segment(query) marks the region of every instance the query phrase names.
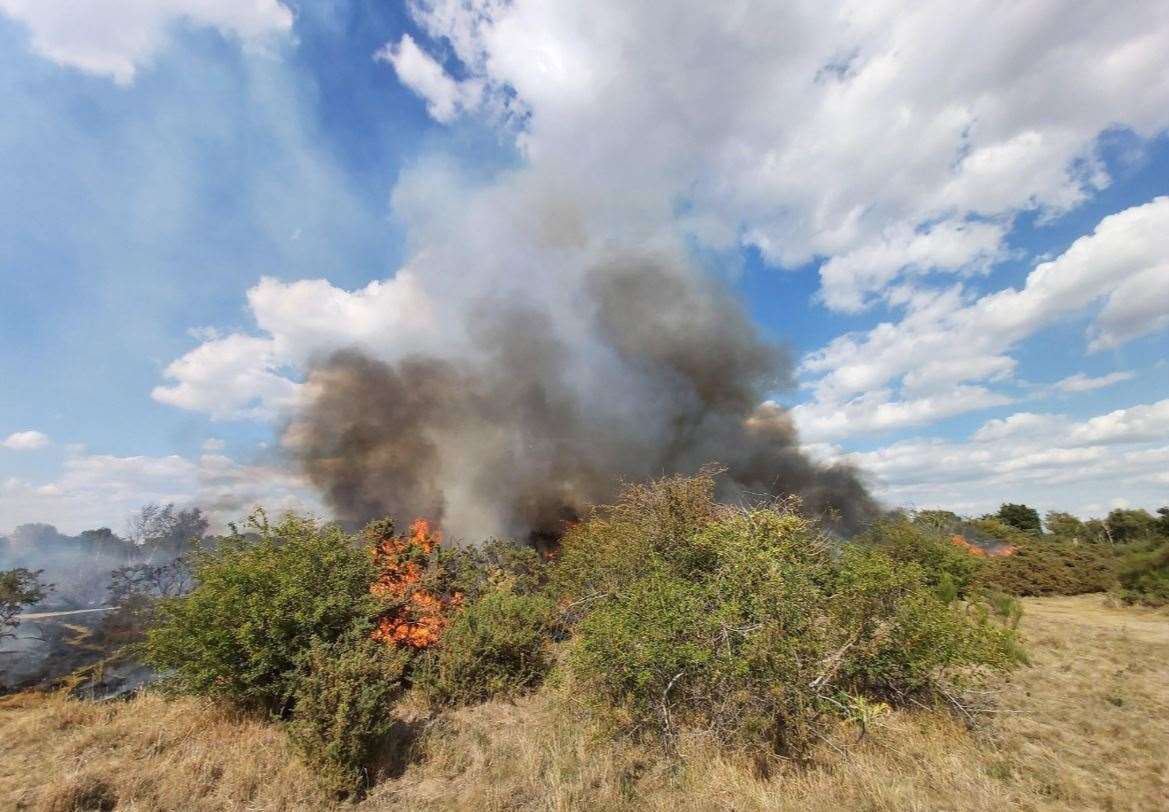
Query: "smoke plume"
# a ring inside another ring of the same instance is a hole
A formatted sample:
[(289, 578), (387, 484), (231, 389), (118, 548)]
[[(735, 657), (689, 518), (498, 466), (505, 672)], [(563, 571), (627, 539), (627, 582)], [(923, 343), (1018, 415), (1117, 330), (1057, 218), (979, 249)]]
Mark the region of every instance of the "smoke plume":
[(518, 294), (481, 296), (459, 311), (462, 322), (450, 330), (467, 336), (457, 352), (420, 352), (389, 360), (353, 349), (338, 351), (310, 366), (303, 404), (286, 429), (284, 440), (342, 522), (353, 526), (387, 514), (402, 523), (417, 515), (441, 522), (450, 536), (471, 542), (494, 534), (539, 541), (553, 539), (591, 504), (611, 498), (620, 483), (673, 473), (691, 473), (712, 461), (727, 467), (721, 482), (724, 498), (798, 494), (811, 512), (833, 515), (839, 527), (855, 528), (875, 507), (857, 474), (843, 466), (819, 466), (800, 451), (791, 419), (767, 397), (790, 384), (792, 366), (786, 351), (763, 339), (738, 302), (719, 281), (682, 261), (626, 254), (594, 263), (579, 274), (571, 305), (558, 311)]

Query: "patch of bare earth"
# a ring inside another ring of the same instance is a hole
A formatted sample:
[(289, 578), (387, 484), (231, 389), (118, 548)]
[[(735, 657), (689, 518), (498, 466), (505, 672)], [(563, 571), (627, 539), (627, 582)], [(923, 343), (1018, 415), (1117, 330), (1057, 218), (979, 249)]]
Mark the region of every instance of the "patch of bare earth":
[[(683, 737), (676, 760), (628, 740), (612, 741), (576, 707), (571, 689), (550, 687), (516, 703), (495, 702), (445, 713), (428, 727), (404, 771), (374, 788), (358, 809), (593, 810), (912, 810), (1061, 809), (1163, 810), (1169, 806), (1169, 614), (1107, 605), (1103, 596), (1027, 599), (1023, 627), (1031, 659), (999, 692), (992, 710), (971, 733), (959, 717), (940, 713), (896, 712), (886, 715), (859, 742), (857, 729), (845, 726), (820, 748), (810, 769), (774, 764), (761, 770), (758, 754), (721, 752), (698, 734)], [(23, 696), (0, 701), (0, 809), (196, 809), (257, 810), (337, 808), (317, 791), (311, 773), (296, 759), (278, 727), (228, 714), (204, 702), (142, 697), (128, 703), (96, 705), (52, 697)]]

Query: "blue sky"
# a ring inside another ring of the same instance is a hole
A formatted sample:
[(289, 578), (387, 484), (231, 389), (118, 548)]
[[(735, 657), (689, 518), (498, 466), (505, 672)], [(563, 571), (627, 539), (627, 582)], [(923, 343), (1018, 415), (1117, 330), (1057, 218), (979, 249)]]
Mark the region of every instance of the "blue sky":
[[(855, 462), (889, 503), (982, 511), (1005, 499), (1088, 513), (1127, 503), (1152, 508), (1169, 501), (1169, 201), (1169, 65), (1169, 14), (1162, 3), (1083, 4), (1056, 16), (1048, 3), (1022, 2), (1008, 15), (977, 1), (909, 11), (894, 3), (800, 11), (750, 3), (726, 18), (713, 5), (680, 3), (667, 27), (651, 9), (603, 0), (585, 12), (570, 3), (255, 2), (165, 2), (144, 11), (106, 0), (75, 10), (64, 0), (0, 0), (0, 526), (46, 520), (72, 531), (103, 523), (119, 528), (133, 505), (152, 500), (206, 503), (227, 518), (259, 500), (276, 506), (317, 505), (280, 453), (280, 431), (308, 358), (351, 343), (391, 357), (456, 339), (412, 318), (433, 308), (440, 322), (484, 290), (558, 291), (602, 244), (680, 251), (731, 282), (764, 332), (792, 348), (800, 386), (774, 395), (793, 411), (810, 454)], [(567, 207), (585, 236), (574, 258), (529, 235), (550, 205)], [(975, 54), (960, 47), (977, 34), (1000, 46)]]

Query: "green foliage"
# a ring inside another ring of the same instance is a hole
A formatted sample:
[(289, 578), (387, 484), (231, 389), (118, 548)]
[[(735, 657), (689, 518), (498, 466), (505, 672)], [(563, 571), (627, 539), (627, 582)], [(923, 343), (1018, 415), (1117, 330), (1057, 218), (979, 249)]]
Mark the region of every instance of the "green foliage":
[(42, 600), (53, 587), (40, 581), (41, 571), (33, 571), (23, 568), (0, 571), (0, 640), (14, 636), (13, 630), (19, 625), (18, 615), (26, 608)]
[[(814, 524), (783, 504), (736, 511), (713, 504), (712, 490), (701, 480), (670, 479), (630, 490), (616, 506), (600, 511), (566, 539), (566, 559), (574, 568), (563, 578), (567, 597), (584, 607), (570, 647), (569, 663), (579, 680), (607, 707), (618, 708), (633, 729), (670, 738), (680, 724), (698, 724), (728, 742), (766, 742), (777, 751), (801, 756), (832, 718), (848, 717), (854, 704), (841, 698), (896, 699), (908, 696), (928, 697), (934, 688), (957, 681), (983, 667), (995, 670), (1010, 667), (1016, 653), (1012, 632), (940, 600), (922, 565), (896, 560), (875, 546), (836, 547)], [(602, 577), (582, 578), (578, 563), (590, 548)]]
[(1169, 541), (1130, 554), (1122, 563), (1118, 580), (1122, 596), (1126, 602), (1157, 606), (1169, 605)]
[(1070, 595), (1108, 591), (1116, 584), (1117, 553), (1113, 547), (1106, 545), (1034, 541), (1018, 544), (1013, 555), (986, 560), (974, 583), (980, 588), (1016, 596)]
[(221, 542), (215, 550), (197, 549), (191, 558), (196, 585), (186, 596), (162, 600), (157, 609), (157, 622), (141, 648), (148, 664), (171, 673), (171, 683), (181, 691), (214, 696), (286, 716), (298, 675), (315, 643), (331, 644), (348, 631), (367, 622), (377, 609), (369, 592), (374, 573), (369, 554), (334, 525), (319, 526), (309, 519), (290, 516), (276, 526), (255, 522), (259, 535), (254, 541), (238, 536)]
[(391, 708), (404, 691), (403, 675), (410, 658), (407, 652), (370, 641), (367, 635), (351, 635), (329, 644), (314, 640), (305, 654), (294, 692), (294, 710), (288, 730), (291, 739), (319, 771), (325, 784), (338, 792), (356, 793), (378, 779), (378, 766), (385, 756), (386, 739), (395, 723)]
[(1014, 504), (1008, 503), (1001, 505), (996, 517), (1002, 522), (1024, 532), (1039, 535), (1043, 529), (1038, 512), (1034, 509), (1024, 504)]
[(946, 603), (966, 594), (983, 561), (951, 543), (951, 535), (959, 525), (938, 525), (936, 514), (944, 512), (935, 511), (923, 521), (919, 513), (912, 522), (901, 518), (888, 519), (874, 524), (858, 539), (858, 543), (874, 546), (894, 561), (917, 564), (922, 570), (924, 579)]
[(1074, 515), (1065, 512), (1049, 511), (1045, 516), (1044, 522), (1048, 533), (1060, 540), (1072, 542), (1089, 540), (1089, 534), (1084, 522)]
[(481, 701), (497, 696), (513, 695), (540, 683), (551, 666), (548, 632), (555, 604), (542, 595), (517, 593), (506, 587), (483, 595), (460, 611), (445, 632), (439, 645), (420, 664), (416, 674), (419, 683), (434, 701), (444, 704), (463, 704)]
[(1110, 541), (1115, 544), (1123, 544), (1146, 541), (1159, 534), (1159, 521), (1146, 511), (1142, 509), (1115, 509), (1109, 513), (1104, 522), (1107, 528), (1107, 534)]

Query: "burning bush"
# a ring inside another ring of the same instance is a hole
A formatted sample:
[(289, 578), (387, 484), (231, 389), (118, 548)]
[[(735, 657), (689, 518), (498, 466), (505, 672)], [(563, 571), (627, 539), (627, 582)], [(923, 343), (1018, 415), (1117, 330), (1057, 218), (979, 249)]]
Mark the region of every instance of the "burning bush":
[(864, 698), (925, 700), (983, 672), (1008, 668), (1017, 656), (1012, 632), (947, 605), (937, 597), (921, 565), (897, 561), (872, 547), (845, 546), (842, 550), (791, 505), (772, 504), (750, 509), (723, 508), (713, 502), (713, 480), (705, 476), (696, 480), (672, 479), (632, 489), (615, 507), (600, 511), (565, 537), (561, 577), (566, 606), (582, 612), (571, 645), (570, 663), (579, 680), (607, 707), (620, 708), (630, 727), (670, 738), (681, 724), (709, 728), (724, 742), (768, 743), (774, 750), (800, 756), (824, 732), (824, 726)]
[(395, 535), (393, 522), (388, 520), (373, 522), (364, 531), (377, 576), (370, 588), (371, 594), (383, 604), (384, 608), (372, 638), (385, 644), (424, 649), (437, 643), (450, 620), (451, 614), (462, 603), (462, 595), (453, 589), (454, 573), (449, 554), (441, 549), (441, 536), (423, 519), (418, 519), (411, 526), (408, 535)]

